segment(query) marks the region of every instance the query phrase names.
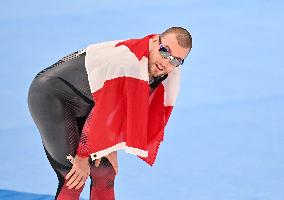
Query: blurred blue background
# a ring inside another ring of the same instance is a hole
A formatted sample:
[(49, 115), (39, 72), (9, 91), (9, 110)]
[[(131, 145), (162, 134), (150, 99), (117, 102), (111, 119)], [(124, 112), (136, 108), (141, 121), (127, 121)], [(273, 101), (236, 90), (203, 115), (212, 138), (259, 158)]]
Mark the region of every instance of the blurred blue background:
[[(159, 33), (172, 26), (183, 26), (191, 32), (193, 39), (193, 48), (191, 54), (182, 67), (182, 82), (180, 95), (166, 130), (165, 140), (161, 146), (155, 165), (151, 168), (135, 156), (119, 151), (119, 174), (116, 179), (115, 186), (116, 200), (155, 200), (159, 199), (200, 200), (284, 200), (284, 66), (283, 62), (284, 44), (284, 2), (276, 0), (227, 1), (223, 0), (211, 1), (206, 0), (146, 1), (139, 0), (127, 1), (94, 1), (88, 0), (82, 1), (64, 0), (60, 1), (12, 0), (0, 2), (0, 20), (1, 90), (0, 101), (1, 105), (0, 126), (0, 190), (0, 199), (52, 199), (51, 195), (56, 195), (57, 179), (44, 153), (39, 133), (29, 113), (27, 105), (27, 92), (33, 77), (42, 69), (52, 64), (65, 55), (93, 43), (111, 40), (143, 37), (148, 34)], [(81, 197), (88, 200), (90, 182), (88, 180)]]

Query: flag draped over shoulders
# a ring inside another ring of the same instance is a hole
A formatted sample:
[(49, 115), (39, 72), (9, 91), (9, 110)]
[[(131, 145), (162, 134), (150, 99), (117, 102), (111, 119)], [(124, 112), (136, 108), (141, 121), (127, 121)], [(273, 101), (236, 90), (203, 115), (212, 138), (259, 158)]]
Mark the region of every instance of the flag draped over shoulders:
[(155, 35), (149, 35), (144, 38), (112, 41), (89, 45), (86, 50), (85, 65), (88, 76), (88, 80), (95, 105), (89, 114), (85, 122), (77, 151), (77, 155), (81, 157), (86, 157), (91, 156), (92, 160), (98, 159), (114, 151), (123, 149), (128, 153), (136, 155), (150, 165), (154, 164), (160, 143), (163, 141), (164, 134), (164, 130), (177, 97), (179, 86), (179, 70), (176, 68), (169, 74), (167, 79), (160, 84), (150, 96), (149, 93), (149, 77), (148, 72), (149, 40)]

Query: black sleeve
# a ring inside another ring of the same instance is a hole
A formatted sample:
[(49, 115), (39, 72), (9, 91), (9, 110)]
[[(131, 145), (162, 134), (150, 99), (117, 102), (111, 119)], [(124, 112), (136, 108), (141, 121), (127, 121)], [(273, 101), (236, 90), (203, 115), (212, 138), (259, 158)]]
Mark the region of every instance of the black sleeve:
[(168, 74), (167, 74), (165, 75), (164, 75), (160, 77), (154, 77), (154, 81), (150, 84), (150, 87), (154, 89), (164, 80), (168, 77)]

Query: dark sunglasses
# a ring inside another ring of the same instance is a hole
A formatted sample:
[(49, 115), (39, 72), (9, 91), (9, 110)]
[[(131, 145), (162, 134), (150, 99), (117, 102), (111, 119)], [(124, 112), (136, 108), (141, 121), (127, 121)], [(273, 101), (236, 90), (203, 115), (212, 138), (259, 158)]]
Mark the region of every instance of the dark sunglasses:
[(165, 58), (169, 59), (170, 64), (176, 67), (177, 67), (183, 64), (184, 63), (184, 59), (177, 58), (173, 56), (169, 53), (169, 50), (166, 46), (165, 48), (161, 42), (161, 38), (159, 35), (159, 44), (160, 48), (159, 49), (159, 53)]

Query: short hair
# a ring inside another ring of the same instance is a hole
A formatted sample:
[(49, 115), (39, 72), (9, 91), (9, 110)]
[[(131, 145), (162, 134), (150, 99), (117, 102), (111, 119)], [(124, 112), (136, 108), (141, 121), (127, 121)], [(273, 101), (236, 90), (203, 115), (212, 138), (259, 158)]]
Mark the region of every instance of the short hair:
[(184, 48), (192, 48), (192, 39), (191, 35), (185, 28), (181, 27), (173, 27), (169, 28), (162, 33), (160, 35), (162, 39), (165, 35), (172, 33), (174, 33), (176, 36), (177, 41), (179, 45), (180, 46)]

